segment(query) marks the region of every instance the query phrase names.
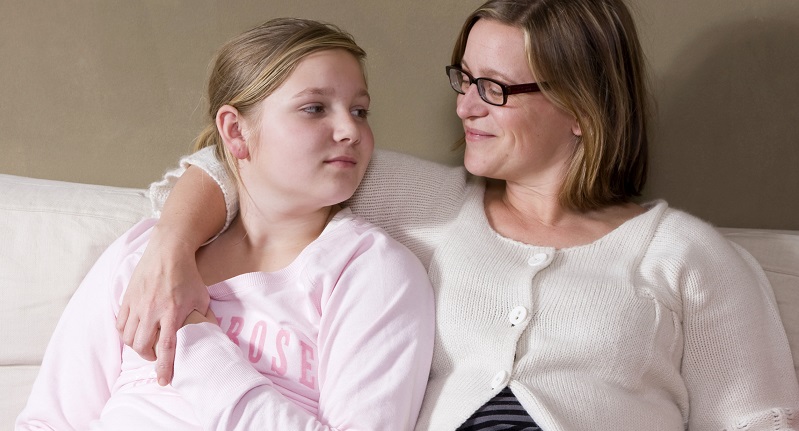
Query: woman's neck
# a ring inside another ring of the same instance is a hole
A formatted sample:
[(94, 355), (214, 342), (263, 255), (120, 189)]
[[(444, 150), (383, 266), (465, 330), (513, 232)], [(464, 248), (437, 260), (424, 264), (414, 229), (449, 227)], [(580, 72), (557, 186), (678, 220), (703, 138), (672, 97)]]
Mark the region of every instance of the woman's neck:
[(560, 225), (570, 218), (576, 212), (563, 207), (560, 203), (558, 195), (560, 184), (546, 184), (533, 186), (512, 182), (489, 180), (486, 190), (486, 197), (494, 199), (501, 205), (507, 209), (510, 214), (514, 214), (524, 220), (535, 221), (542, 226), (553, 227)]
[(486, 216), (493, 229), (503, 236), (514, 240), (533, 245), (560, 248), (572, 247), (591, 243), (606, 235), (628, 220), (644, 212), (644, 208), (632, 203), (607, 206), (597, 210), (581, 212), (561, 205), (557, 191), (560, 187), (529, 187), (514, 183), (489, 180), (486, 187), (484, 202)]

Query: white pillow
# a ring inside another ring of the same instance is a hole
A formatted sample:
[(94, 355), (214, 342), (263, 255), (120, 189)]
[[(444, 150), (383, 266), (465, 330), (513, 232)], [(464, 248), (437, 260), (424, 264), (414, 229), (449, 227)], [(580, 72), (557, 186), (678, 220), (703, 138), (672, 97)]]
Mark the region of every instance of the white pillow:
[(24, 405), (51, 334), (66, 304), (86, 273), (107, 246), (137, 221), (151, 214), (150, 204), (145, 190), (81, 184), (36, 179), (0, 174), (0, 298), (0, 388), (4, 389), (0, 401), (0, 429), (12, 429), (14, 419)]

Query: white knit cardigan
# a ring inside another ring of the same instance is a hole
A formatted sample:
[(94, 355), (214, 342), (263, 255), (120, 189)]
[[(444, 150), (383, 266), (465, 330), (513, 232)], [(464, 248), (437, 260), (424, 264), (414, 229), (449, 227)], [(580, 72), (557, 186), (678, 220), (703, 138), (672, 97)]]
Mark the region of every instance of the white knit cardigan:
[[(613, 430), (770, 431), (799, 429), (799, 389), (787, 341), (770, 286), (758, 264), (748, 253), (726, 240), (713, 227), (660, 201), (645, 205), (648, 210), (591, 244), (563, 249), (524, 244), (500, 236), (489, 225), (483, 209), (484, 182), (467, 174), (463, 168), (452, 168), (392, 152), (377, 151), (358, 193), (348, 202), (354, 211), (381, 227), (416, 253), (428, 269), (436, 295), (437, 329), (433, 365), (417, 430), (453, 430), (507, 385), (544, 431)], [(237, 208), (234, 184), (209, 149), (184, 158), (182, 165), (196, 164), (211, 174), (226, 193), (229, 220)], [(181, 167), (151, 187), (155, 207), (159, 209)]]

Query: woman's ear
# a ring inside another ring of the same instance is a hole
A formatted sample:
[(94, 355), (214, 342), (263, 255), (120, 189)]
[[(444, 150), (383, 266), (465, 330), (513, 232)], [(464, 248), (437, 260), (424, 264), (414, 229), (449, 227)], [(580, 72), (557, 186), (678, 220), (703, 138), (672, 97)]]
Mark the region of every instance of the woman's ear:
[(237, 109), (229, 105), (224, 105), (217, 110), (216, 119), (216, 125), (223, 142), (226, 147), (235, 158), (240, 159), (245, 159), (249, 158), (249, 151), (246, 140), (242, 132), (242, 122), (243, 118)]

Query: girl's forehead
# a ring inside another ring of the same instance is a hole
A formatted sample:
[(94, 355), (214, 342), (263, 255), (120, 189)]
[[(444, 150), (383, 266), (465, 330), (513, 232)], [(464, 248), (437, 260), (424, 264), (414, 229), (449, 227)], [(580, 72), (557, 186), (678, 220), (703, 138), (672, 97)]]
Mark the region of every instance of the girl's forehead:
[(343, 49), (330, 49), (314, 52), (309, 54), (299, 61), (293, 71), (287, 76), (285, 80), (270, 96), (294, 98), (315, 95), (325, 97), (336, 95), (346, 95), (355, 96), (368, 95), (362, 63), (353, 54)]

